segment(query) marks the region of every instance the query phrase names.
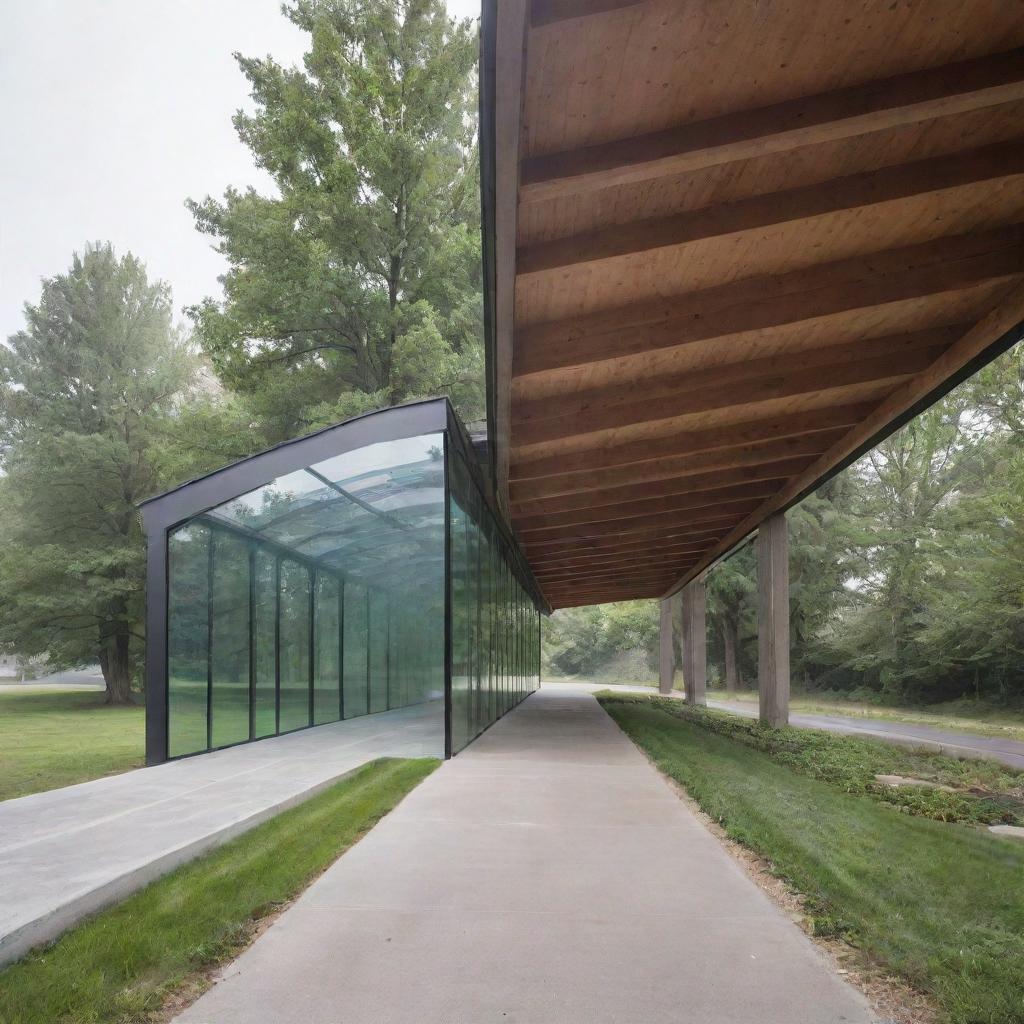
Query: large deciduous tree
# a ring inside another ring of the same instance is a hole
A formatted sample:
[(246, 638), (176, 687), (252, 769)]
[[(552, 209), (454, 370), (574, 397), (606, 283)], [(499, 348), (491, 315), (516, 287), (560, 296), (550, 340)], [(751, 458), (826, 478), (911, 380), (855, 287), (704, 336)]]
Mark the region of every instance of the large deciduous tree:
[(206, 349), (227, 386), (251, 398), (272, 440), (377, 406), (428, 394), (449, 394), (469, 420), (483, 415), (478, 178), (475, 143), (475, 93), (476, 32), (471, 23), (449, 20), (441, 0), (297, 0), (282, 11), (312, 38), (302, 69), (285, 69), (270, 58), (236, 57), (251, 85), (255, 111), (234, 118), (237, 134), (276, 183), (276, 195), (229, 189), (223, 199), (189, 203), (200, 229), (215, 237), (229, 263), (222, 303), (209, 299), (192, 311)]
[(144, 565), (136, 502), (159, 489), (156, 453), (167, 450), (167, 433), (176, 418), (176, 409), (197, 368), (185, 338), (173, 327), (170, 292), (163, 283), (148, 281), (144, 266), (131, 254), (118, 258), (109, 245), (87, 248), (66, 273), (44, 281), (39, 303), (25, 306), (27, 326), (0, 349), (0, 441), (4, 476), (0, 490), (0, 643), (22, 655), (47, 654), (55, 667), (100, 662), (110, 703), (130, 702), (132, 672), (142, 650), (140, 630)]

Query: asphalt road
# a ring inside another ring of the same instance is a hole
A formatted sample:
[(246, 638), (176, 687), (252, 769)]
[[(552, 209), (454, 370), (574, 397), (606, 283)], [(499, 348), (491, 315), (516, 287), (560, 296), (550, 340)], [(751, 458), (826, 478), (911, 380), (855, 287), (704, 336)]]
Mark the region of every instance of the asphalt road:
[[(907, 746), (934, 749), (950, 756), (992, 759), (1018, 769), (1024, 769), (1024, 742), (1000, 737), (988, 737), (902, 722), (888, 722), (876, 719), (858, 719), (841, 715), (791, 714), (790, 724), (797, 727), (820, 729), (847, 734), (874, 737)], [(748, 705), (729, 702), (709, 701), (708, 706), (756, 719), (758, 711)]]

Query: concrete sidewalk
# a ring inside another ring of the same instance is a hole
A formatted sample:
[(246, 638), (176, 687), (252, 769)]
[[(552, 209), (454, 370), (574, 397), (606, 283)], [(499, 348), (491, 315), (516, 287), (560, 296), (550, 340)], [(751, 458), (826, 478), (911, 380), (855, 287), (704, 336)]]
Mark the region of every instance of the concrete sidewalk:
[(0, 803), (0, 964), (19, 958), (35, 945), (53, 939), (80, 918), (131, 893), (175, 867), (318, 792), (361, 764), (381, 756), (443, 756), (444, 736), (442, 702), (438, 702), (349, 720)]
[(331, 868), (178, 1020), (195, 1024), (480, 1024), (491, 1021), (525, 1024), (753, 1024), (864, 1024), (874, 1019), (862, 997), (841, 980), (802, 932), (764, 895), (589, 695), (577, 688), (546, 685), (452, 761), (446, 763)]

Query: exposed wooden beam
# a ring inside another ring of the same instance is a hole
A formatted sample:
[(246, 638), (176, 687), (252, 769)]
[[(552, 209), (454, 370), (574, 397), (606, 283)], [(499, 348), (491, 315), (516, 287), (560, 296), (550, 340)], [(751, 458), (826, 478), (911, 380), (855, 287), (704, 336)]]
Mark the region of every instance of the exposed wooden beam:
[(598, 601), (591, 597), (575, 595), (559, 600), (550, 602), (552, 608), (580, 608), (595, 604), (606, 604), (612, 601), (641, 601), (658, 596), (658, 592), (655, 590), (648, 593), (644, 592), (628, 591), (626, 595), (614, 596), (602, 595)]
[(545, 590), (546, 596), (549, 592), (553, 599), (591, 597), (590, 603), (603, 603), (609, 601), (638, 598), (646, 596), (657, 586), (643, 581), (625, 581), (611, 582), (604, 583), (598, 582), (593, 583), (565, 584), (553, 585)]
[(1024, 272), (1024, 226), (1017, 224), (987, 232), (942, 238), (931, 242), (809, 267), (779, 275), (760, 275), (699, 291), (525, 328), (517, 334), (513, 370), (516, 376), (551, 371), (686, 345), (699, 341), (778, 326), (925, 296), (961, 290), (984, 282), (1008, 278)]
[(544, 443), (620, 427), (722, 409), (739, 409), (754, 404), (798, 396), (819, 394), (865, 384), (899, 383), (900, 379), (920, 372), (944, 351), (945, 345), (918, 349), (911, 349), (857, 361), (838, 361), (806, 369), (778, 370), (772, 374), (745, 379), (740, 376), (744, 364), (736, 364), (734, 382), (652, 399), (595, 406), (586, 412), (514, 424), (513, 433), (519, 443)]
[(712, 524), (728, 528), (763, 503), (755, 498), (726, 509), (700, 510), (684, 517), (676, 510), (622, 520), (618, 519), (573, 525), (560, 524), (521, 530), (516, 523), (516, 532), (527, 545), (535, 542), (589, 539), (612, 536), (626, 540), (631, 533), (655, 529), (705, 526)]
[(1018, 49), (807, 97), (568, 152), (534, 156), (523, 161), (520, 192), (522, 202), (531, 202), (665, 176), (838, 140), (1024, 99), (1024, 51)]
[(533, 29), (566, 20), (592, 16), (638, 5), (649, 0), (532, 0), (530, 23)]
[(661, 582), (667, 586), (677, 573), (688, 568), (688, 563), (678, 567), (667, 565), (660, 568), (626, 568), (609, 571), (601, 571), (564, 574), (554, 577), (548, 577), (537, 582), (543, 587), (548, 586), (606, 585), (610, 583), (621, 583), (644, 584)]
[(494, 108), (494, 280), (493, 369), (489, 367), (489, 381), (492, 392), (494, 467), (498, 505), (507, 513), (508, 469), (510, 450), (510, 389), (513, 357), (515, 274), (521, 127), (528, 27), (528, 0), (503, 0), (495, 5)]
[(612, 487), (672, 478), (689, 477), (695, 481), (714, 473), (721, 476), (746, 467), (756, 467), (786, 459), (819, 455), (829, 448), (848, 428), (843, 426), (831, 430), (745, 445), (736, 448), (637, 462), (608, 469), (574, 472), (568, 470), (575, 465), (571, 456), (564, 459), (566, 471), (558, 475), (531, 480), (513, 481), (509, 490), (513, 508), (527, 501), (567, 494), (597, 491)]
[(568, 420), (591, 420), (595, 409), (608, 413), (608, 423), (614, 423), (613, 411), (634, 402), (641, 395), (645, 403), (662, 398), (677, 398), (683, 394), (696, 393), (706, 396), (718, 390), (741, 397), (740, 390), (751, 381), (791, 374), (796, 369), (809, 372), (817, 368), (827, 375), (842, 364), (854, 364), (877, 358), (890, 359), (907, 353), (947, 347), (963, 336), (969, 324), (954, 324), (901, 334), (870, 338), (794, 352), (786, 351), (768, 357), (748, 358), (703, 368), (692, 368), (579, 391), (561, 396), (516, 402), (513, 411), (513, 431), (517, 438), (523, 425), (539, 421)]
[(799, 473), (814, 459), (812, 455), (752, 467), (681, 477), (676, 477), (591, 491), (584, 491), (538, 499), (513, 505), (513, 512), (517, 517), (544, 516), (579, 509), (614, 505), (618, 503), (682, 494), (695, 494), (705, 491), (718, 491), (724, 487), (743, 484), (783, 481)]
[(1020, 176), (1024, 171), (1024, 144), (1013, 142), (846, 176), (802, 187), (750, 197), (710, 207), (619, 225), (519, 248), (516, 269), (518, 276), (554, 271), (577, 265), (691, 243), (710, 238), (743, 233), (946, 190), (982, 184), (991, 189), (997, 181)]
[(597, 536), (571, 540), (557, 539), (549, 541), (527, 541), (522, 545), (531, 563), (559, 557), (594, 556), (598, 557), (611, 554), (627, 554), (647, 551), (653, 546), (661, 545), (672, 546), (692, 543), (706, 548), (717, 542), (727, 530), (720, 525), (700, 526), (690, 528), (684, 523), (676, 523), (665, 527), (631, 532), (625, 536)]
[(663, 513), (680, 513), (703, 509), (722, 509), (730, 504), (747, 502), (758, 497), (766, 497), (778, 491), (778, 481), (771, 480), (711, 490), (618, 502), (599, 506), (586, 506), (568, 511), (516, 517), (517, 528), (526, 535), (532, 530), (546, 527), (628, 520), (632, 518)]
[(553, 609), (588, 606), (621, 601), (656, 598), (659, 592), (655, 589), (649, 590), (634, 590), (630, 589), (620, 593), (610, 593), (606, 591), (602, 591), (595, 595), (582, 595), (575, 593), (553, 600), (549, 601)]
[(645, 554), (635, 553), (633, 557), (627, 558), (620, 557), (611, 559), (577, 559), (565, 561), (536, 563), (532, 567), (538, 579), (565, 573), (617, 570), (627, 568), (639, 568), (696, 561), (698, 555), (703, 554), (703, 548), (693, 547), (685, 548), (675, 551), (663, 551), (653, 547)]
[(832, 470), (889, 429), (905, 414), (931, 399), (959, 375), (986, 358), (987, 350), (1010, 339), (1019, 339), (1024, 333), (1024, 284), (1019, 284), (988, 314), (922, 372), (896, 389), (860, 424), (853, 428), (837, 443), (803, 472), (745, 517), (691, 570), (667, 592), (674, 593), (742, 540), (771, 515), (785, 509)]
[(711, 541), (699, 542), (687, 541), (676, 544), (663, 544), (650, 541), (646, 547), (637, 550), (620, 552), (608, 552), (596, 551), (589, 555), (578, 553), (553, 557), (534, 557), (529, 560), (534, 572), (564, 568), (581, 568), (618, 565), (634, 565), (646, 561), (667, 560), (702, 553), (710, 546)]
[[(656, 466), (673, 457), (694, 459), (695, 469), (716, 468), (716, 458), (726, 458), (747, 446), (756, 447), (766, 436), (778, 440), (771, 443), (783, 443), (784, 439), (813, 441), (813, 434), (855, 425), (865, 418), (877, 403), (856, 403), (836, 407), (780, 416), (756, 418), (717, 428), (676, 432), (665, 436), (559, 454), (512, 463), (513, 480), (521, 485), (544, 478), (559, 478), (577, 473), (595, 473), (604, 469), (623, 470), (633, 467)], [(701, 459), (709, 460), (705, 466)]]
[(601, 587), (621, 584), (633, 586), (661, 585), (666, 586), (673, 580), (673, 572), (670, 566), (667, 572), (634, 572), (627, 571), (617, 574), (599, 574), (568, 577), (542, 582), (541, 587), (553, 588)]

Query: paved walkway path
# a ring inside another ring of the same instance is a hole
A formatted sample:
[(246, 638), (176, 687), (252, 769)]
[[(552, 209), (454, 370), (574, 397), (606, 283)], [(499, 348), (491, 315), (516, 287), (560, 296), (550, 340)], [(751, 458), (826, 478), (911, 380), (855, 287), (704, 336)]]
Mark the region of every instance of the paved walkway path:
[(606, 1024), (863, 1024), (873, 1019), (862, 998), (839, 978), (801, 931), (773, 905), (587, 693), (577, 688), (546, 685), (456, 758), (442, 766), (328, 871), (178, 1020), (195, 1024)]
[(443, 756), (443, 722), (440, 701), (426, 705), (358, 718), (0, 803), (0, 964), (19, 958), (37, 943), (51, 940), (84, 915), (125, 896), (187, 860), (314, 794), (359, 765), (380, 756)]

